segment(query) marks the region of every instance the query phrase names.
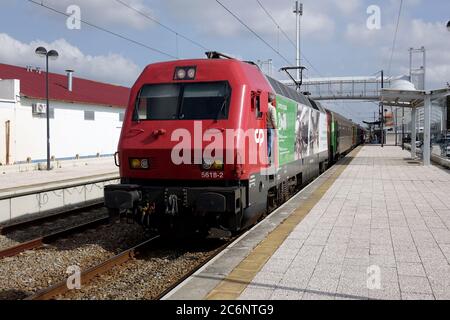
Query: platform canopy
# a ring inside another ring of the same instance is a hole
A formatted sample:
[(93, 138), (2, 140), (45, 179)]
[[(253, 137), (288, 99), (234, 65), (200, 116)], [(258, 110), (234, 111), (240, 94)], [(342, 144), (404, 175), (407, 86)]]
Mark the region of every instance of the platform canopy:
[(424, 133), (423, 156), (423, 165), (431, 165), (431, 101), (434, 99), (438, 99), (450, 95), (450, 88), (446, 88), (437, 90), (429, 91), (416, 90), (411, 82), (404, 80), (399, 80), (395, 84), (393, 83), (389, 89), (381, 89), (381, 103), (385, 106), (392, 106), (404, 108), (411, 108), (411, 157), (416, 158), (416, 120), (417, 108), (424, 107)]

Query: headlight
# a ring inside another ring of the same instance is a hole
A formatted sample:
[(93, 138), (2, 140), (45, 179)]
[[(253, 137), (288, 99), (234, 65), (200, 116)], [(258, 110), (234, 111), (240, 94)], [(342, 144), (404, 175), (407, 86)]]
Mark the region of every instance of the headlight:
[(194, 68), (190, 68), (189, 70), (188, 68), (187, 75), (189, 79), (194, 79), (195, 77), (196, 70)]
[(177, 74), (177, 78), (180, 79), (184, 79), (186, 75), (186, 73), (185, 69), (178, 69)]
[(202, 168), (202, 169), (207, 170), (215, 170), (219, 171), (224, 169), (224, 165), (222, 160), (216, 160), (206, 159), (203, 161)]
[(148, 159), (141, 159), (140, 164), (142, 169), (147, 169), (149, 168), (149, 164)]
[(210, 170), (214, 162), (213, 160), (206, 160), (206, 158), (203, 162), (202, 167), (205, 170)]
[(196, 66), (183, 66), (179, 67), (176, 67), (175, 70), (173, 79), (176, 80), (194, 80), (196, 76)]
[(149, 169), (149, 160), (145, 158), (131, 158), (129, 162), (130, 162), (130, 168), (133, 169)]

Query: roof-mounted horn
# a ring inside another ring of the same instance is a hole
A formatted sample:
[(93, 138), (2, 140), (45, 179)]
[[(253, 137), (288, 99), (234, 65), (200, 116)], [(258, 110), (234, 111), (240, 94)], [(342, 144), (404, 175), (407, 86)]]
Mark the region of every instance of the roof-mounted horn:
[(215, 51), (209, 51), (205, 53), (208, 59), (236, 59), (234, 58), (219, 52)]
[[(227, 59), (238, 60), (238, 59), (216, 51), (209, 51), (205, 53), (208, 59)], [(244, 62), (255, 66), (259, 68), (259, 66), (252, 61), (242, 61)]]

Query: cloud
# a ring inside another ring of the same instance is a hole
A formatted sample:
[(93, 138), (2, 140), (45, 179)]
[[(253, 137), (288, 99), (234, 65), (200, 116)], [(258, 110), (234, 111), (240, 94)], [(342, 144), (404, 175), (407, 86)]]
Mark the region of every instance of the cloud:
[(335, 0), (334, 3), (341, 12), (346, 15), (350, 15), (354, 13), (358, 10), (360, 9), (361, 5), (362, 5), (361, 0)]
[[(166, 0), (164, 3), (169, 11), (176, 17), (178, 22), (181, 21), (193, 26), (197, 31), (207, 36), (226, 37), (233, 37), (252, 36), (244, 26), (239, 23), (236, 19), (215, 1), (207, 0), (192, 0), (188, 1)], [(276, 26), (256, 1), (238, 1), (240, 2), (220, 1), (256, 32), (262, 36), (271, 40), (275, 39), (279, 35), (281, 39), (283, 35), (279, 34)], [(313, 40), (319, 40), (328, 39), (334, 34), (335, 24), (331, 15), (313, 2), (304, 6), (304, 10), (308, 10), (308, 14), (305, 14), (302, 19), (302, 35)], [(260, 2), (280, 26), (289, 36), (294, 42), (295, 38), (295, 15), (293, 12), (293, 2), (284, 0), (280, 1), (276, 1), (260, 0)]]
[(382, 43), (385, 44), (392, 40), (393, 29), (393, 25), (385, 26), (380, 30), (375, 29), (371, 30), (367, 28), (366, 24), (349, 23), (346, 28), (345, 35), (345, 39), (350, 43), (354, 45), (374, 46), (378, 46)]
[[(450, 61), (449, 57), (450, 47), (450, 34), (446, 29), (444, 21), (432, 22), (427, 22), (420, 19), (402, 19), (398, 33), (395, 51), (392, 62), (392, 75), (409, 74), (409, 58), (408, 49), (412, 47), (417, 48), (424, 46), (426, 49), (426, 66), (427, 88), (443, 87), (447, 81), (450, 81)], [(384, 66), (387, 69), (392, 50), (392, 43), (395, 27), (393, 24), (383, 25), (381, 30), (369, 30), (362, 24), (356, 24), (352, 23), (347, 25), (345, 38), (347, 42), (355, 46), (361, 46), (370, 47), (372, 51), (379, 55), (383, 58)]]
[[(70, 5), (76, 5), (80, 7), (81, 11), (81, 19), (95, 23), (99, 23), (107, 25), (122, 26), (141, 30), (155, 24), (153, 22), (137, 12), (132, 10), (121, 4), (118, 2), (122, 2), (152, 17), (153, 17), (153, 12), (149, 7), (145, 5), (143, 0), (122, 0), (118, 1), (112, 0), (46, 0), (44, 4), (63, 12), (65, 12)], [(50, 12), (46, 12), (43, 14), (53, 14)]]
[(34, 51), (39, 46), (43, 46), (57, 50), (59, 52), (59, 56), (57, 60), (51, 62), (51, 71), (62, 73), (66, 68), (74, 69), (77, 76), (99, 81), (130, 86), (135, 81), (141, 70), (134, 62), (118, 54), (110, 53), (103, 55), (89, 55), (84, 53), (77, 47), (69, 43), (64, 39), (59, 39), (49, 43), (44, 41), (36, 40), (29, 43), (24, 43), (4, 33), (0, 33), (0, 61), (4, 63), (21, 66), (31, 65), (44, 66), (44, 60), (36, 55)]

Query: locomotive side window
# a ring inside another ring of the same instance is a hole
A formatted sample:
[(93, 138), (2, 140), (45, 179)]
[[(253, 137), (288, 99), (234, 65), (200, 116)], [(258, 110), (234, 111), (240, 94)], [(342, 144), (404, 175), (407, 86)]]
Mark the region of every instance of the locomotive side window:
[(186, 120), (227, 119), (229, 110), (231, 90), (227, 82), (211, 82), (207, 83), (185, 83), (144, 85), (136, 101), (134, 116), (134, 121), (145, 120), (175, 120), (173, 119)]
[(257, 119), (261, 119), (263, 115), (264, 114), (260, 111), (261, 109), (261, 97), (262, 96), (258, 95), (256, 97), (256, 115)]

